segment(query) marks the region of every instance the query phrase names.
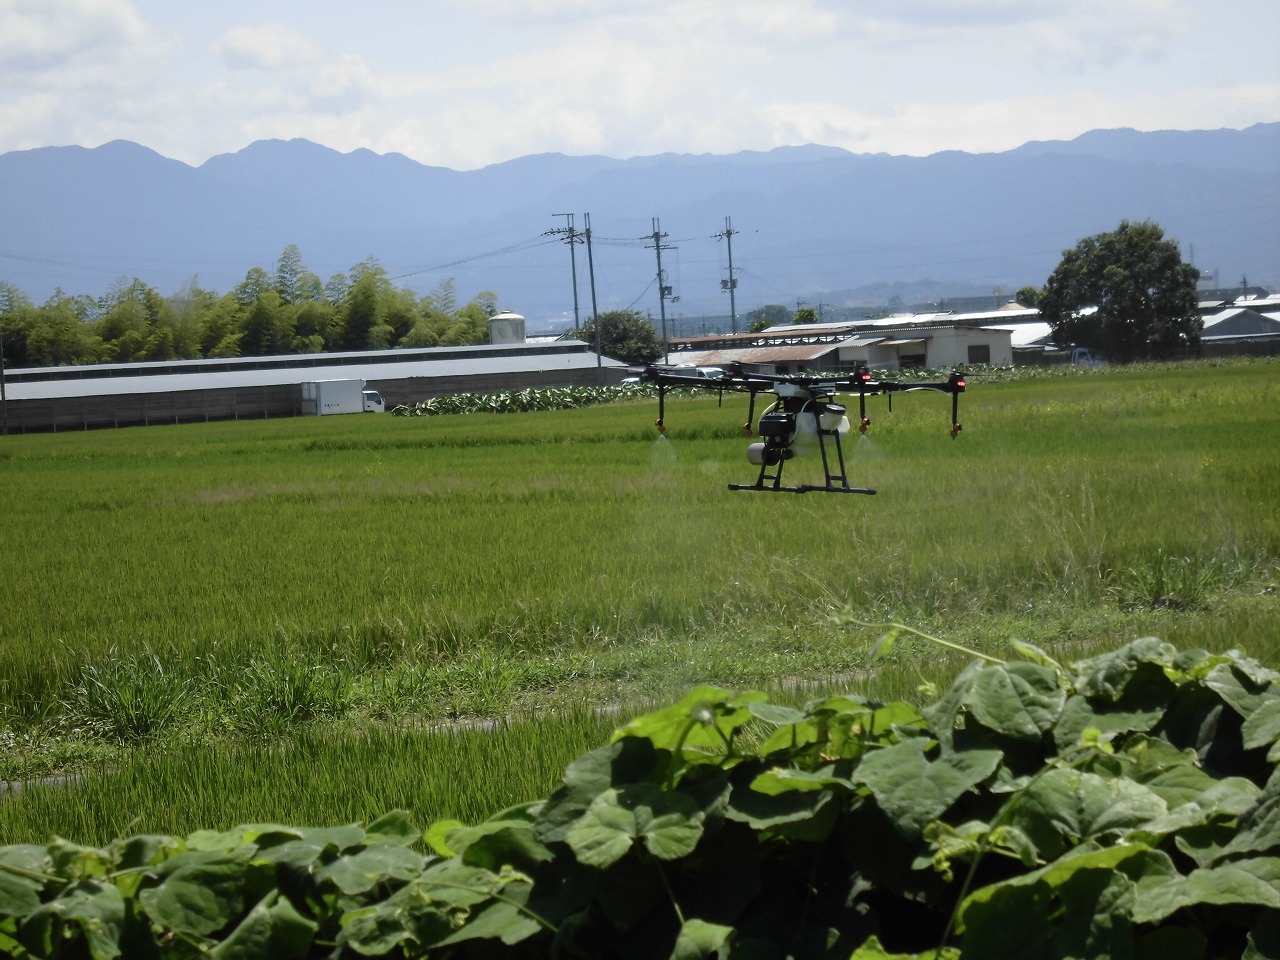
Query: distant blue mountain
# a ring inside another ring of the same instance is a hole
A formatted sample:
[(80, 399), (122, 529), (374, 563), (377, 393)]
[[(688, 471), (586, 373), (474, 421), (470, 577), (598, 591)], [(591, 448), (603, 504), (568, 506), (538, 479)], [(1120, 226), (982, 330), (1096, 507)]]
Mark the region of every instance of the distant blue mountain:
[[(534, 329), (573, 315), (572, 268), (576, 266), (580, 315), (590, 312), (592, 273), (600, 310), (622, 307), (693, 317), (728, 314), (728, 253), (732, 248), (738, 314), (764, 303), (842, 305), (886, 288), (946, 290), (957, 296), (1043, 283), (1066, 249), (1082, 237), (1114, 228), (1123, 219), (1156, 221), (1200, 268), (1219, 271), (1221, 283), (1280, 284), (1280, 122), (1240, 130), (1168, 131), (1098, 130), (1066, 142), (1035, 142), (994, 155), (945, 152), (922, 158), (858, 154), (815, 145), (720, 156), (667, 154), (627, 159), (541, 154), (464, 172), (423, 165), (397, 154), (341, 153), (305, 140), (264, 140), (193, 167), (121, 140), (95, 148), (54, 147), (0, 154), (0, 277), (40, 303), (56, 289), (99, 297), (118, 279), (136, 277), (168, 295), (190, 282), (221, 293), (231, 290), (253, 266), (272, 272), (283, 249), (296, 243), (307, 266), (324, 280), (372, 256), (398, 284), (425, 293), (450, 278), (462, 300), (492, 290), (502, 306), (525, 313)], [(654, 221), (662, 232), (664, 280), (680, 299), (658, 304)], [(579, 231), (590, 213), (593, 243), (569, 250), (563, 230), (570, 212)]]

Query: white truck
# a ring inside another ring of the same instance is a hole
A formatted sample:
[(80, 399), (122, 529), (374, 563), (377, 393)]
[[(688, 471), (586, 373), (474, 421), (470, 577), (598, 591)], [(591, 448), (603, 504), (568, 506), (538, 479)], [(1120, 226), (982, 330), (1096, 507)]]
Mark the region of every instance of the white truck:
[(304, 415), (322, 415), (367, 412), (385, 412), (385, 404), (377, 390), (366, 389), (365, 381), (357, 379), (342, 379), (307, 382), (301, 383), (302, 395), (301, 410)]

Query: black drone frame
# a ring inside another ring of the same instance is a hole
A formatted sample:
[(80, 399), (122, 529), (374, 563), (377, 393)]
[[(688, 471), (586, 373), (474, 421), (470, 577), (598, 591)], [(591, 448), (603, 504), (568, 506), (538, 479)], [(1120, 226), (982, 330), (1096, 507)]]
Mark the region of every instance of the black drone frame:
[[(658, 386), (659, 415), (655, 423), (660, 433), (665, 433), (665, 394), (670, 388), (692, 388), (716, 390), (722, 397), (725, 391), (749, 393), (750, 400), (747, 420), (742, 427), (751, 436), (756, 398), (761, 393), (773, 394), (778, 400), (760, 417), (760, 442), (749, 447), (749, 458), (761, 467), (754, 484), (729, 483), (729, 489), (799, 493), (816, 492), (875, 494), (874, 488), (852, 486), (848, 480), (841, 439), (845, 408), (833, 401), (836, 393), (857, 394), (859, 403), (859, 431), (865, 434), (871, 422), (866, 413), (866, 397), (887, 394), (892, 410), (892, 393), (928, 390), (952, 395), (950, 436), (954, 439), (962, 429), (958, 419), (958, 397), (965, 389), (964, 377), (954, 370), (945, 382), (913, 383), (875, 378), (864, 368), (843, 376), (764, 374), (744, 371), (740, 364), (731, 364), (715, 377), (693, 374), (686, 368), (654, 364), (639, 372), (639, 381)], [(792, 448), (801, 432), (814, 439), (821, 456), (825, 480), (823, 484), (782, 485), (783, 467), (797, 452)]]

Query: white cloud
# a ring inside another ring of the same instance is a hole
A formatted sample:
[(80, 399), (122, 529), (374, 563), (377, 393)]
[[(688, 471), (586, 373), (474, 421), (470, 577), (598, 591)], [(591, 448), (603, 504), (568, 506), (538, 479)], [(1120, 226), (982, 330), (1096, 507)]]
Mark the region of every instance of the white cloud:
[(1098, 126), (1170, 127), (1237, 126), (1280, 118), (1280, 72), (1250, 39), (1280, 31), (1280, 8), (1271, 0), (1225, 0), (1211, 10), (1188, 0), (873, 0), (611, 0), (369, 0), (359, 8), (315, 0), (221, 0), (216, 4), (181, 4), (168, 0), (0, 0), (0, 151), (61, 142), (95, 144), (123, 136), (193, 164), (264, 137), (305, 137), (336, 148), (402, 152), (423, 162), (466, 168), (545, 151), (623, 156), (671, 151), (722, 153), (814, 141), (866, 152), (928, 153), (943, 149), (1000, 150), (1034, 138), (1067, 138)]
[(234, 69), (253, 69), (265, 71), (275, 71), (283, 69), (304, 69), (322, 60), (324, 51), (315, 43), (295, 30), (278, 23), (267, 23), (257, 27), (237, 27), (227, 32), (212, 47), (228, 66)]

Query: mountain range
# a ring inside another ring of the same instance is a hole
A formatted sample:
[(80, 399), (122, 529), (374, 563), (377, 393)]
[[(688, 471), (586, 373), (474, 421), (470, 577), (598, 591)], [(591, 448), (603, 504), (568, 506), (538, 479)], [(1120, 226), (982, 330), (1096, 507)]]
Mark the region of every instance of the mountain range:
[[(0, 154), (0, 277), (40, 303), (56, 290), (98, 297), (117, 280), (137, 277), (166, 295), (192, 284), (222, 293), (233, 289), (254, 266), (270, 272), (290, 244), (322, 280), (372, 257), (398, 285), (424, 294), (449, 281), (461, 301), (490, 290), (501, 307), (523, 313), (535, 329), (573, 320), (575, 273), (581, 317), (590, 315), (593, 283), (598, 309), (632, 308), (669, 318), (727, 315), (731, 255), (737, 313), (768, 303), (837, 307), (929, 292), (959, 296), (1007, 291), (1043, 283), (1067, 249), (1084, 237), (1115, 228), (1121, 220), (1157, 222), (1190, 260), (1224, 286), (1280, 284), (1280, 122), (1240, 130), (1172, 131), (1096, 130), (1069, 141), (1033, 142), (999, 154), (944, 152), (925, 157), (858, 154), (816, 145), (722, 155), (657, 155), (621, 160), (598, 156), (531, 155), (469, 172), (426, 166), (399, 154), (341, 153), (305, 140), (262, 140), (194, 167), (123, 140), (93, 148), (51, 147)], [(656, 273), (659, 255), (669, 297), (660, 300)]]

